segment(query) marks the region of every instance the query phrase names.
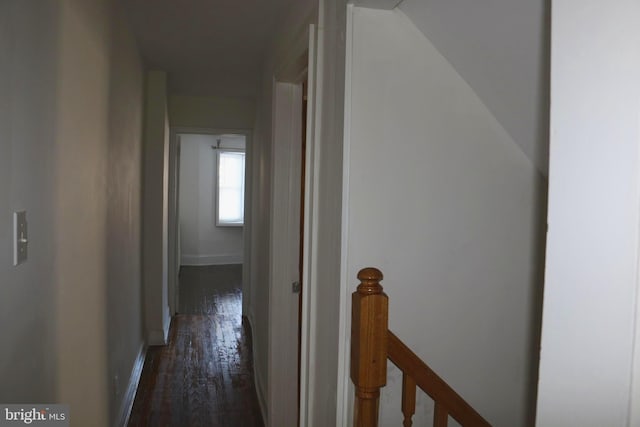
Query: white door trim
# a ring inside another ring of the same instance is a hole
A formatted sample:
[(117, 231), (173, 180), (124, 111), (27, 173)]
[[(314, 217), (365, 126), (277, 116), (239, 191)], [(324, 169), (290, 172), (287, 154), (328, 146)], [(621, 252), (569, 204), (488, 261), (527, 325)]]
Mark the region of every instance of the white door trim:
[[(355, 278), (348, 275), (346, 259), (342, 258), (341, 262), (340, 281), (340, 305), (339, 309), (340, 317), (338, 336), (339, 342), (337, 392), (337, 426), (346, 427), (352, 423), (353, 413), (354, 389), (350, 379), (351, 313), (351, 293), (353, 289)], [(349, 187), (350, 173), (349, 166), (351, 139), (351, 96), (353, 23), (353, 4), (348, 4), (346, 14), (345, 72), (343, 154), (343, 178), (341, 248), (342, 254), (348, 254), (348, 238), (349, 234), (347, 217), (349, 217)]]
[[(269, 382), (266, 426), (271, 427), (285, 427), (298, 425), (296, 405), (298, 382), (300, 387), (300, 426), (310, 426), (312, 418), (314, 379), (311, 367), (313, 363), (315, 336), (314, 320), (317, 316), (312, 302), (316, 293), (315, 266), (312, 261), (316, 252), (317, 220), (314, 213), (318, 197), (318, 186), (316, 174), (318, 159), (316, 141), (317, 100), (316, 73), (319, 66), (316, 45), (316, 25), (309, 24), (301, 28), (287, 57), (275, 71), (273, 83), (273, 122), (272, 181), (270, 239), (269, 306), (268, 373)], [(305, 176), (304, 223), (303, 236), (299, 236), (300, 202), (299, 194), (295, 197), (289, 197), (300, 185), (302, 114), (302, 83), (306, 77), (308, 85), (307, 100)], [(303, 289), (300, 346), (300, 376), (295, 368), (298, 361), (297, 344), (294, 352), (292, 346), (282, 343), (283, 329), (295, 324), (295, 330), (289, 330), (298, 345), (298, 294), (291, 294), (291, 282), (298, 280), (299, 244), (303, 245)], [(286, 206), (291, 221), (288, 225), (282, 215), (282, 206)], [(296, 238), (287, 238), (285, 232)]]
[(300, 84), (274, 81), (273, 90), (274, 95), (272, 164), (271, 185), (272, 191), (271, 200), (269, 298), (268, 381), (267, 426), (293, 427), (297, 424), (298, 372), (296, 368), (298, 364), (298, 294), (292, 292), (292, 283), (299, 280), (299, 258), (300, 238), (299, 234), (300, 212), (301, 142), (302, 128), (302, 92)]
[(300, 426), (310, 426), (313, 418), (314, 400), (315, 396), (313, 387), (315, 379), (311, 367), (315, 364), (316, 348), (316, 327), (317, 311), (312, 302), (316, 300), (317, 289), (316, 266), (312, 261), (317, 251), (317, 221), (315, 214), (318, 201), (318, 185), (316, 173), (319, 167), (319, 156), (317, 152), (316, 136), (317, 86), (317, 76), (316, 71), (319, 66), (319, 59), (317, 55), (317, 40), (316, 25), (310, 24), (309, 30), (307, 89), (307, 112), (305, 174), (304, 226), (303, 247), (303, 282), (304, 286), (302, 299), (300, 375)]

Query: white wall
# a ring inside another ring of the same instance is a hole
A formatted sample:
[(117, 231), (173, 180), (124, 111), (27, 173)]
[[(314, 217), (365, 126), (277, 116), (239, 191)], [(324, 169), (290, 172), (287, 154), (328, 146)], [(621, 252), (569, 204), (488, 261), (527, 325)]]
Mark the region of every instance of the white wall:
[[(541, 221), (543, 180), (539, 172), (462, 77), (400, 10), (388, 11), (354, 8), (348, 72), (347, 103), (345, 134), (345, 210), (344, 239), (347, 285), (352, 292), (355, 288), (357, 270), (370, 265), (381, 268), (385, 276), (383, 285), (390, 300), (390, 328), (496, 427), (528, 426), (532, 423), (535, 378), (531, 368), (536, 362), (536, 294), (540, 292), (541, 240), (543, 233)], [(381, 399), (381, 425), (396, 425), (400, 417), (401, 375), (392, 368)], [(432, 408), (423, 401), (416, 417), (416, 425), (425, 425)]]
[[(64, 402), (70, 404), (74, 425), (108, 426), (115, 422), (134, 363), (142, 344), (140, 297), (140, 208), (142, 73), (140, 60), (133, 40), (109, 1), (15, 1), (4, 1), (0, 6), (0, 92), (0, 231), (0, 333), (4, 340), (0, 356), (0, 400), (7, 402)], [(18, 268), (11, 265), (11, 210), (26, 209), (29, 223), (29, 260)]]
[(179, 194), (181, 265), (242, 264), (243, 252), (243, 227), (216, 227), (217, 181), (217, 151), (211, 148), (220, 140), (220, 147), (246, 149), (245, 136), (232, 137), (228, 136), (200, 134), (180, 134), (180, 165)]
[[(547, 255), (537, 425), (547, 427), (572, 425), (589, 426), (640, 426), (638, 341), (636, 345), (635, 373), (632, 369), (634, 347), (634, 328), (638, 329), (638, 227), (640, 216), (638, 201), (640, 177), (640, 49), (640, 4), (632, 0), (603, 3), (595, 1), (559, 0), (553, 2), (552, 41), (551, 144)], [(631, 378), (635, 379), (635, 395), (631, 395)], [(630, 405), (636, 411), (630, 421)]]
[(505, 129), (535, 165), (546, 175), (548, 170), (548, 121), (549, 17), (551, 0), (485, 0), (481, 2), (470, 0), (403, 0), (398, 6), (426, 36), (473, 89)]
[(211, 96), (205, 97), (170, 94), (168, 106), (171, 126), (176, 127), (204, 128), (215, 129), (250, 129), (254, 126), (256, 102), (253, 98), (239, 97), (215, 97)]
[(143, 227), (143, 270), (145, 311), (145, 323), (147, 343), (151, 345), (166, 344), (170, 319), (168, 301), (168, 172), (169, 129), (167, 110), (166, 73), (162, 71), (148, 71), (146, 78), (144, 133)]

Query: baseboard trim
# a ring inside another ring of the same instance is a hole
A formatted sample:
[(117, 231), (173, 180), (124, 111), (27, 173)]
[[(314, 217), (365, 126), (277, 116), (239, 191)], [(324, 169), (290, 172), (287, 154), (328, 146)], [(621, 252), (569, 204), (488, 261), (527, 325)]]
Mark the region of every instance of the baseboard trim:
[(167, 344), (167, 338), (164, 330), (154, 330), (148, 331), (147, 338), (147, 344), (150, 346), (163, 346)]
[(254, 322), (252, 321), (251, 316), (243, 316), (243, 318), (247, 320), (251, 329), (252, 334), (252, 358), (253, 362), (252, 365), (254, 380), (254, 385), (264, 424), (267, 425), (266, 399), (266, 395), (264, 391), (264, 383), (261, 376), (258, 375), (258, 371), (256, 370), (255, 355), (256, 344), (255, 339), (255, 330), (253, 326)]
[(141, 375), (143, 368), (146, 355), (146, 347), (143, 342), (140, 347), (136, 358), (133, 365), (127, 388), (120, 405), (120, 408), (118, 414), (116, 426), (123, 427), (127, 427), (129, 421)]
[(188, 266), (222, 265), (229, 264), (243, 264), (243, 253), (238, 254), (207, 255), (198, 255), (182, 254), (181, 259), (181, 265)]
[(166, 305), (163, 310), (163, 339), (165, 344), (167, 344), (169, 340), (169, 332), (172, 318), (170, 310), (170, 306)]

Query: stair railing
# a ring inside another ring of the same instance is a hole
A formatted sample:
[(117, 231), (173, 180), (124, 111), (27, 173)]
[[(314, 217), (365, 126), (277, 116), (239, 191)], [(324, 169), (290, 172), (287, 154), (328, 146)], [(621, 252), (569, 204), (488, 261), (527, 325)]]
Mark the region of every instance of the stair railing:
[(384, 275), (376, 268), (364, 268), (358, 274), (358, 278), (361, 282), (352, 296), (351, 357), (351, 378), (355, 386), (354, 427), (378, 427), (378, 420), (380, 388), (386, 384), (387, 372), (387, 357), (403, 372), (402, 391), (402, 412), (404, 416), (403, 427), (411, 427), (416, 403), (416, 392), (417, 386), (434, 400), (434, 427), (447, 427), (449, 415), (464, 427), (491, 427), (489, 423), (396, 336), (388, 328), (388, 298), (380, 284)]

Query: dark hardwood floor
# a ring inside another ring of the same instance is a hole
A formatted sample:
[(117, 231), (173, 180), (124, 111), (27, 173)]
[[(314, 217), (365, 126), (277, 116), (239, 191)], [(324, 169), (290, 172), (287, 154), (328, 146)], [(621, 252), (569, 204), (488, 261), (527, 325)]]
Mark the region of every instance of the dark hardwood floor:
[(129, 426), (185, 426), (264, 427), (255, 391), (252, 364), (251, 332), (247, 322), (241, 319), (241, 266), (211, 266), (207, 267), (183, 267), (180, 276), (180, 290), (179, 313), (171, 322), (169, 345), (161, 347), (151, 347), (148, 351), (130, 420)]
[(180, 288), (178, 313), (183, 314), (204, 314), (215, 315), (219, 314), (236, 319), (241, 315), (241, 306), (242, 264), (232, 265), (204, 266), (203, 267), (183, 266), (180, 271)]

